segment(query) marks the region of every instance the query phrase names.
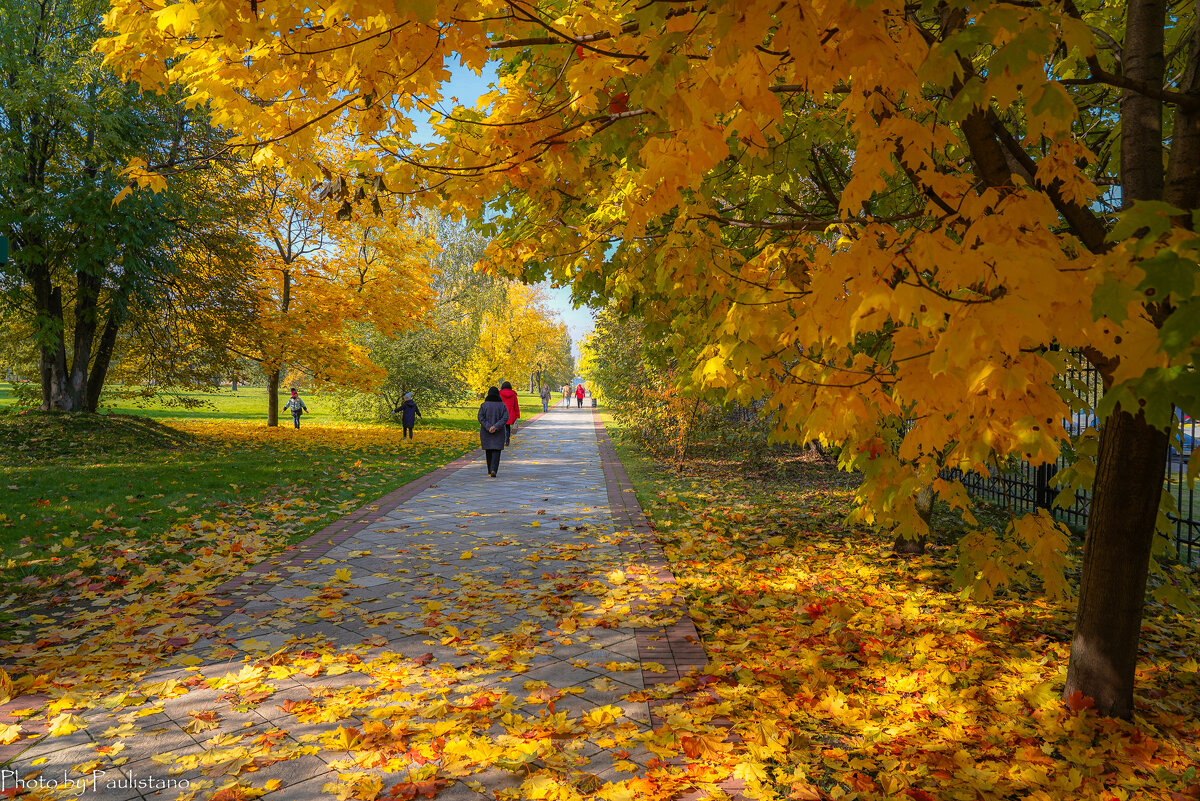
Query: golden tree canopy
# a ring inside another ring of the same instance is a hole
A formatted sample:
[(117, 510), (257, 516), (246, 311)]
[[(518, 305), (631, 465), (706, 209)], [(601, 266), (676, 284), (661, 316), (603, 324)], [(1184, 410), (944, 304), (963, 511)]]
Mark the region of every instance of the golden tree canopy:
[[(1116, 41), (1124, 10), (1097, 2), (904, 4), (893, 0), (695, 4), (599, 0), (590, 3), (432, 0), (400, 4), (353, 0), (322, 5), (191, 0), (117, 0), (106, 20), (114, 35), (101, 44), (111, 62), (145, 84), (180, 83), (263, 162), (279, 157), (304, 179), (336, 174), (369, 192), (415, 193), (446, 211), (493, 214), (493, 265), (514, 274), (572, 283), (580, 299), (607, 298), (641, 312), (690, 366), (692, 384), (743, 400), (770, 396), (781, 436), (840, 443), (845, 466), (864, 471), (863, 508), (921, 534), (913, 498), (930, 483), (954, 506), (967, 504), (962, 486), (937, 478), (944, 466), (980, 471), (1011, 456), (1042, 462), (1058, 456), (1076, 392), (1060, 379), (1077, 348), (1102, 367), (1112, 400), (1141, 401), (1152, 425), (1168, 425), (1171, 399), (1190, 405), (1200, 400), (1194, 372), (1197, 237), (1181, 222), (1195, 209), (1186, 165), (1166, 171), (1167, 203), (1137, 205), (1115, 230), (1111, 185), (1118, 182), (1117, 88), (1133, 88), (1167, 103), (1167, 130), (1200, 110), (1195, 92), (1169, 89), (1184, 79), (1189, 47), (1168, 48), (1167, 81), (1157, 89), (1121, 76)], [(984, 557), (969, 568), (985, 591), (1003, 579), (994, 559), (1050, 577), (1059, 575), (1066, 532), (1043, 513), (1017, 522), (1003, 545), (997, 532), (981, 532), (966, 551)], [(442, 84), (454, 59), (477, 71), (499, 58), (500, 84), (471, 107), (443, 112)], [(330, 132), (350, 143), (349, 156), (332, 164), (313, 147)], [(430, 115), (444, 141), (416, 146), (414, 117)], [(1191, 28), (1176, 18), (1162, 31), (1168, 42), (1179, 43)]]

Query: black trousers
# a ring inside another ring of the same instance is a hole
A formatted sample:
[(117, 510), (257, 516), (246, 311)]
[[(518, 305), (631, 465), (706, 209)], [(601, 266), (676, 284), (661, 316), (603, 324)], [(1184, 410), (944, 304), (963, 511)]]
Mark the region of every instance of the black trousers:
[(512, 428), (511, 424), (505, 424), (505, 428), (506, 434), (505, 443), (506, 445), (510, 444), (511, 440), (511, 432)]
[(412, 440), (413, 436), (413, 426), (405, 425), (404, 424), (402, 438), (406, 437)]
[(577, 398), (578, 404), (578, 408), (582, 408), (583, 404), (583, 398)]
[(499, 449), (485, 449), (485, 453), (488, 473), (491, 474), (497, 473), (500, 460), (501, 450)]

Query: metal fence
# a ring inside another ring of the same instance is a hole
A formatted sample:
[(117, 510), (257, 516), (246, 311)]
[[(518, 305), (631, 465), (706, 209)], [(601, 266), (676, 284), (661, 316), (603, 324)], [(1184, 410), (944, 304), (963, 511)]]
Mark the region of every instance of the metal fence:
[[(1022, 461), (1001, 469), (992, 469), (988, 475), (950, 470), (946, 471), (947, 478), (960, 480), (974, 497), (1018, 513), (1041, 508), (1047, 509), (1058, 519), (1081, 529), (1086, 527), (1091, 501), (1090, 492), (1078, 491), (1072, 505), (1063, 509), (1053, 505), (1059, 491), (1050, 484), (1058, 470), (1071, 463), (1072, 454), (1062, 454), (1055, 465), (1034, 466)], [(1200, 435), (1200, 418), (1191, 418), (1177, 411), (1181, 435), (1174, 440), (1167, 459), (1165, 489), (1174, 495), (1176, 509), (1168, 515), (1174, 527), (1173, 538), (1177, 559), (1188, 564), (1200, 562), (1200, 497), (1200, 484), (1193, 490), (1187, 483), (1187, 461)], [(1069, 433), (1078, 434), (1097, 423), (1093, 411), (1103, 391), (1099, 372), (1080, 356), (1065, 378), (1085, 407), (1063, 422)]]

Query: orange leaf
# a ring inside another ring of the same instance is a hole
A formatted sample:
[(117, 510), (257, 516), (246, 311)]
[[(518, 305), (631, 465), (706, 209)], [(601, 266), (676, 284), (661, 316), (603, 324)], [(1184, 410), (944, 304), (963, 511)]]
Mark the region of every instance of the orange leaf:
[(1066, 697), (1067, 705), (1073, 710), (1077, 712), (1084, 709), (1094, 708), (1095, 704), (1094, 699), (1088, 696), (1083, 695), (1082, 691), (1077, 690)]

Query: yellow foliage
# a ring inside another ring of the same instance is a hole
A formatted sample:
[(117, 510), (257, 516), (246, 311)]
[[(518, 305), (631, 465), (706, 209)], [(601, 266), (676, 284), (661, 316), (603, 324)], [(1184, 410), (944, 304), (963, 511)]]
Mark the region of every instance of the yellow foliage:
[(468, 385), (481, 390), (507, 379), (518, 389), (536, 369), (539, 364), (548, 365), (556, 348), (566, 335), (565, 325), (548, 307), (544, 293), (538, 288), (510, 282), (506, 287), (505, 301), (484, 317), (476, 348), (465, 369)]

